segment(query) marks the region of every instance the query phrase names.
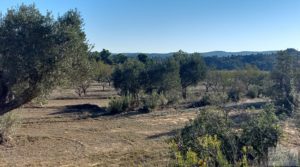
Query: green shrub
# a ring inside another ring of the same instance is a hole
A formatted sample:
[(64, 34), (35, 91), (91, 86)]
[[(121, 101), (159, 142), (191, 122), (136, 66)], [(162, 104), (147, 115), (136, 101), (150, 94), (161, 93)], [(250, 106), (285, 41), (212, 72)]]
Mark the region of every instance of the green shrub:
[(224, 103), (228, 101), (227, 100), (225, 96), (223, 96), (225, 95), (221, 93), (218, 93), (214, 94), (206, 94), (202, 97), (200, 101), (193, 103), (193, 107), (200, 107), (210, 105), (216, 105), (216, 106), (224, 104)]
[(279, 137), (281, 132), (280, 127), (278, 123), (278, 119), (275, 114), (275, 110), (273, 106), (272, 105), (268, 105), (262, 113), (261, 111), (258, 115), (254, 115), (247, 123), (243, 125), (242, 129), (243, 129), (240, 140), (242, 144), (243, 145), (247, 146), (251, 146), (253, 149), (253, 156), (258, 158), (259, 160), (263, 160), (267, 158), (268, 148), (273, 147), (275, 147), (278, 141), (279, 141)]
[(250, 120), (237, 129), (233, 127), (231, 122), (224, 113), (216, 108), (208, 108), (201, 111), (198, 117), (184, 128), (174, 139), (180, 153), (177, 153), (177, 164), (180, 164), (179, 159), (183, 164), (187, 159), (187, 153), (190, 151), (194, 152), (197, 157), (198, 164), (204, 163), (208, 166), (248, 166), (248, 164), (258, 164), (264, 161), (268, 152), (268, 147), (275, 147), (280, 137), (280, 129), (276, 115), (274, 113), (274, 109), (272, 106), (268, 106), (258, 114), (253, 113), (253, 114)]
[(163, 95), (165, 94), (159, 94), (159, 97), (158, 95), (160, 105), (163, 106), (167, 105), (169, 103), (168, 99)]
[(177, 104), (181, 99), (181, 95), (180, 91), (176, 90), (171, 90), (165, 93), (165, 95), (166, 100), (167, 98), (168, 104)]
[(181, 146), (181, 151), (185, 154), (190, 147), (194, 151), (200, 156), (204, 148), (198, 144), (198, 139), (206, 135), (215, 136), (223, 143), (221, 147), (222, 151), (224, 151), (224, 155), (226, 155), (228, 159), (233, 160), (235, 155), (237, 151), (236, 144), (236, 134), (230, 128), (231, 124), (226, 118), (225, 114), (216, 108), (208, 108), (201, 111), (196, 119), (192, 123), (188, 125), (181, 131), (179, 136), (177, 136), (177, 140)]
[(281, 116), (279, 117), (283, 117), (292, 116), (292, 115), (295, 110), (295, 99), (292, 97), (287, 97), (289, 98), (285, 98), (277, 99), (274, 103), (275, 105), (277, 110), (276, 111), (276, 115)]
[(152, 95), (148, 95), (143, 99), (143, 103), (144, 107), (148, 108), (152, 110), (156, 109), (157, 107), (161, 105), (160, 99), (159, 97), (160, 95), (155, 92), (155, 93), (150, 94)]
[(213, 104), (211, 96), (210, 96), (206, 94), (206, 95), (203, 96), (200, 101), (199, 101), (195, 103), (194, 102), (194, 107), (200, 107), (204, 106), (211, 105)]
[(130, 96), (120, 96), (122, 97), (112, 99), (109, 103), (108, 111), (112, 114), (118, 114), (124, 112), (126, 112), (132, 109), (133, 109), (134, 105), (134, 101), (132, 97)]
[(8, 113), (0, 117), (0, 142), (1, 144), (7, 142), (11, 139), (11, 135), (13, 134), (15, 128), (18, 124), (19, 120), (13, 113)]
[(249, 87), (249, 89), (246, 94), (247, 97), (251, 98), (255, 98), (259, 96), (259, 89), (257, 87), (253, 86), (251, 87)]
[(228, 99), (234, 102), (238, 102), (240, 100), (241, 96), (241, 91), (238, 89), (233, 88), (229, 90), (227, 94), (228, 95)]
[(171, 149), (173, 153), (173, 157), (176, 161), (175, 162), (172, 166), (184, 167), (197, 166), (197, 164), (201, 163), (201, 159), (200, 161), (198, 157), (197, 158), (197, 153), (194, 152), (190, 149), (187, 151), (186, 156), (182, 155), (182, 154), (178, 149), (178, 147), (175, 141), (171, 141), (170, 146)]
[(163, 94), (159, 94), (155, 92), (153, 93), (145, 96), (142, 101), (143, 103), (142, 109), (141, 107), (139, 110), (139, 111), (144, 113), (148, 113), (154, 110), (159, 107), (164, 106), (168, 104), (168, 100), (166, 98)]

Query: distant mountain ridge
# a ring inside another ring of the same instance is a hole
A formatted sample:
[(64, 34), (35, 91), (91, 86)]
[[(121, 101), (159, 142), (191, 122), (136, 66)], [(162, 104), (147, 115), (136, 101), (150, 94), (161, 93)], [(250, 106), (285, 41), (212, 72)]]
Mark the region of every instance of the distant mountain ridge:
[[(236, 56), (238, 55), (241, 56), (248, 55), (265, 54), (272, 54), (278, 52), (276, 51), (247, 51), (235, 52), (217, 51), (210, 51), (212, 52), (207, 52), (199, 53), (203, 56), (206, 57), (210, 57), (214, 56), (219, 57)], [(163, 57), (161, 58), (172, 56), (173, 54), (173, 52), (169, 52), (171, 53), (144, 53), (146, 54), (150, 57)], [(134, 57), (138, 55), (140, 53), (121, 53), (129, 57)]]
[(206, 57), (215, 56), (219, 57), (232, 56), (236, 56), (238, 55), (240, 56), (249, 55), (264, 54), (268, 55), (266, 54), (272, 54), (278, 52), (276, 51), (246, 51), (234, 52), (218, 51), (213, 51), (211, 52), (207, 52), (201, 53), (202, 55)]

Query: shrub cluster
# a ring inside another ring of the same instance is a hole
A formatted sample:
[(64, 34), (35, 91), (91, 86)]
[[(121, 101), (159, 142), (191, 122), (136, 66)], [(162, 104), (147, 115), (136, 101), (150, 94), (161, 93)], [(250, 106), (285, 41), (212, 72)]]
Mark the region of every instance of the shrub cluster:
[(262, 92), (261, 88), (258, 86), (251, 85), (248, 90), (246, 94), (246, 96), (249, 98), (253, 98), (251, 99), (259, 97)]
[(206, 94), (198, 101), (192, 104), (193, 107), (201, 107), (211, 105), (219, 106), (222, 105), (228, 101), (226, 95), (222, 93), (215, 93), (210, 94)]
[[(174, 156), (177, 161), (177, 166), (182, 166), (183, 162), (188, 161), (190, 155), (192, 151), (196, 158), (196, 161), (193, 161), (193, 165), (202, 164), (204, 163), (208, 166), (228, 166), (240, 164), (256, 164), (264, 162), (269, 147), (275, 147), (280, 135), (280, 128), (277, 121), (277, 117), (275, 116), (273, 107), (268, 106), (260, 113), (252, 116), (252, 118), (238, 128), (234, 128), (232, 123), (223, 112), (215, 108), (204, 109), (195, 120), (184, 128), (174, 139), (173, 146)], [(174, 144), (176, 144), (176, 149), (174, 149)]]
[(114, 98), (109, 102), (109, 104), (108, 111), (112, 114), (118, 114), (120, 113), (129, 111), (134, 108), (135, 103), (134, 99), (130, 96), (120, 96), (122, 97)]

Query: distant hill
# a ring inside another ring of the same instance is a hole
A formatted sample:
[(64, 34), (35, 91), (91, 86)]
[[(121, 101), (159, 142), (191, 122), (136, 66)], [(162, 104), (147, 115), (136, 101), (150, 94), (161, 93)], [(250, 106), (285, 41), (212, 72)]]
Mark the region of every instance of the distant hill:
[[(220, 70), (236, 70), (245, 68), (248, 65), (256, 66), (257, 68), (261, 70), (268, 71), (272, 70), (277, 55), (277, 51), (249, 51), (233, 52), (217, 51), (213, 51), (211, 52), (207, 52), (201, 53), (207, 66), (210, 68), (212, 68)], [(149, 57), (154, 58), (163, 59), (167, 57), (169, 57), (173, 55), (173, 53), (146, 53)], [(294, 49), (287, 49), (288, 52), (293, 55), (298, 56), (300, 60), (300, 52)], [(130, 57), (134, 57), (138, 55), (140, 53), (122, 53), (125, 55)]]
[[(227, 70), (242, 69), (246, 67), (246, 65), (251, 65), (255, 66), (261, 70), (269, 71), (272, 70), (275, 60), (277, 51), (251, 51), (233, 52), (217, 51), (213, 51), (211, 52), (207, 52), (201, 53), (204, 58), (204, 60), (208, 67), (212, 67), (221, 70)], [(165, 59), (163, 58), (169, 57), (173, 55), (173, 53), (146, 53), (149, 57), (154, 58), (160, 58)], [(122, 53), (125, 55), (129, 57), (135, 57), (140, 53)]]
[[(266, 55), (275, 53), (278, 51), (247, 51), (235, 52), (217, 51), (213, 51), (209, 52), (205, 52), (201, 53), (204, 57), (211, 57), (213, 56), (220, 57), (235, 56), (240, 55), (238, 56), (251, 55), (263, 54)], [(146, 54), (150, 57), (159, 57), (163, 58), (168, 57), (173, 55), (173, 53), (171, 52), (169, 53), (144, 53)], [(129, 57), (135, 57), (140, 53), (121, 53)]]
[[(150, 57), (159, 57), (163, 58), (168, 57), (173, 55), (173, 53), (144, 53), (146, 54)], [(135, 57), (139, 54), (141, 53), (121, 53), (129, 57)]]
[(235, 56), (239, 55), (240, 56), (249, 55), (253, 55), (262, 54), (267, 55), (272, 54), (278, 52), (276, 51), (249, 51), (233, 52), (217, 51), (213, 51), (211, 52), (207, 52), (201, 53), (203, 56), (208, 57), (214, 56), (221, 57), (231, 56)]

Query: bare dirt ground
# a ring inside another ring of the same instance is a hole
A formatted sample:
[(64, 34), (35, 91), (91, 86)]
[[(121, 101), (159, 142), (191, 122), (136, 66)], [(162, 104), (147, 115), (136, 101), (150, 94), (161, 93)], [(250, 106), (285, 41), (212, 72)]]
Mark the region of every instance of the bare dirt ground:
[(117, 93), (111, 90), (102, 92), (97, 90), (95, 85), (89, 92), (89, 96), (83, 99), (78, 99), (72, 93), (72, 91), (65, 91), (61, 93), (58, 91), (54, 92), (48, 104), (41, 108), (27, 107), (15, 110), (14, 113), (22, 120), (13, 137), (12, 145), (0, 146), (0, 166), (103, 166), (167, 166), (169, 162), (169, 154), (168, 145), (166, 141), (176, 130), (184, 126), (186, 122), (195, 117), (196, 112), (192, 111), (186, 112), (177, 112), (171, 109), (145, 114), (134, 113), (116, 116), (106, 115), (93, 117), (90, 112), (65, 111), (63, 106), (70, 105), (75, 105), (88, 103), (92, 104), (96, 104), (101, 107), (106, 106), (109, 100), (107, 97)]
[[(95, 166), (168, 166), (170, 159), (169, 147), (166, 141), (188, 122), (192, 119), (196, 117), (197, 109), (188, 109), (184, 111), (180, 109), (166, 109), (146, 114), (140, 114), (135, 112), (114, 116), (101, 113), (103, 107), (108, 106), (109, 98), (118, 94), (112, 89), (102, 91), (98, 85), (93, 85), (89, 91), (87, 96), (83, 98), (79, 98), (74, 94), (72, 90), (58, 90), (54, 91), (48, 103), (42, 107), (32, 107), (28, 106), (13, 111), (22, 121), (15, 131), (11, 144), (0, 146), (0, 166), (59, 166), (63, 167), (80, 166), (86, 167)], [(300, 134), (298, 129), (292, 121), (286, 121), (283, 125), (283, 136), (280, 144), (286, 147), (293, 148), (300, 146)], [(97, 113), (89, 110), (66, 108), (66, 106), (75, 106), (81, 104), (93, 104), (97, 105)], [(252, 103), (246, 100), (245, 104)]]

